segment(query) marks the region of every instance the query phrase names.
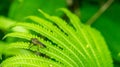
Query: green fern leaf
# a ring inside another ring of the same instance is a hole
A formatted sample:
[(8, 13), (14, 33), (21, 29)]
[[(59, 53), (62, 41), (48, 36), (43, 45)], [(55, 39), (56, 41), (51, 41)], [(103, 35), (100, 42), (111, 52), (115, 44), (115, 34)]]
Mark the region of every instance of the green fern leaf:
[(55, 62), (53, 62), (53, 61), (46, 58), (40, 57), (35, 55), (31, 55), (30, 53), (30, 55), (28, 54), (26, 55), (18, 55), (8, 59), (1, 64), (2, 66), (3, 67), (63, 67), (63, 65), (59, 63)]
[[(30, 42), (31, 42), (31, 38), (36, 38), (39, 42), (40, 43), (44, 44), (46, 47), (43, 48), (39, 47), (39, 50), (35, 50), (37, 51), (45, 54), (51, 58), (47, 58), (51, 61), (48, 62), (54, 63), (55, 62), (56, 65), (60, 63), (64, 65), (63, 67), (113, 67), (111, 56), (109, 51), (107, 47), (103, 37), (101, 36), (100, 32), (95, 29), (94, 29), (87, 25), (85, 25), (81, 23), (79, 18), (75, 15), (70, 12), (66, 9), (64, 8), (62, 8), (59, 10), (63, 12), (69, 17), (71, 25), (67, 23), (67, 22), (60, 18), (55, 16), (51, 16), (44, 12), (40, 10), (39, 11), (44, 15), (47, 20), (44, 19), (39, 17), (33, 16), (29, 16), (28, 18), (32, 20), (35, 23), (26, 23), (28, 22), (22, 23), (18, 23), (13, 26), (21, 26), (26, 28), (35, 32), (36, 33), (25, 33), (17, 32), (9, 33), (3, 38), (9, 37), (7, 36), (22, 38), (27, 40)], [(16, 43), (19, 45), (11, 45), (10, 48), (21, 48), (28, 49), (29, 43), (26, 44), (25, 42), (23, 43)], [(44, 59), (44, 61), (42, 62), (44, 62), (48, 61), (44, 58), (38, 58), (39, 60), (40, 61)], [(4, 64), (11, 61), (12, 59), (10, 60), (8, 59), (3, 62)], [(43, 36), (48, 39), (46, 41), (44, 38), (40, 37), (41, 34)], [(45, 63), (43, 64), (39, 63), (39, 65), (46, 65), (44, 64), (49, 65), (49, 63)], [(24, 66), (24, 64), (20, 63), (18, 62), (20, 61), (16, 61), (16, 63), (18, 63)], [(20, 57), (20, 56), (16, 58), (13, 57), (14, 60)], [(28, 63), (26, 62), (27, 63), (25, 64), (33, 63), (28, 61)], [(30, 50), (34, 51), (34, 49), (30, 48)], [(37, 60), (34, 60), (34, 62), (37, 62)], [(13, 64), (15, 62), (13, 62), (9, 64)], [(23, 56), (22, 56), (22, 58), (26, 58)], [(54, 62), (53, 60), (51, 59), (54, 59)], [(35, 63), (34, 63), (35, 65), (37, 64)], [(35, 34), (37, 33), (38, 35)], [(23, 61), (22, 59), (21, 61)], [(30, 66), (32, 66), (31, 64)], [(42, 66), (44, 67), (46, 66)]]
[(15, 48), (19, 48), (28, 49), (30, 45), (30, 43), (28, 42), (14, 42), (16, 43), (12, 43), (7, 46), (6, 49), (7, 50)]

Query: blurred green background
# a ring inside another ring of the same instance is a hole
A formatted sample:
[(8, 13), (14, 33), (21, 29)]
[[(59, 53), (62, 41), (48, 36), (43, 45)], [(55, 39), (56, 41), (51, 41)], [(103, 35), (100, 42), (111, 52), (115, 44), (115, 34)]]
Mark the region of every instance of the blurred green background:
[[(86, 24), (86, 23), (107, 1), (108, 0), (0, 0), (0, 43), (0, 47), (2, 47), (1, 45), (3, 45), (7, 43), (9, 41), (4, 40), (3, 42), (2, 38), (9, 30), (9, 26), (17, 22), (18, 21), (24, 21), (27, 16), (34, 15), (42, 17), (42, 16), (38, 11), (38, 9), (41, 9), (46, 12), (50, 14), (51, 15), (56, 15), (62, 17), (64, 19), (66, 19), (65, 15), (61, 13), (57, 12), (57, 9), (62, 7), (67, 8), (77, 15), (81, 20), (82, 22)], [(113, 58), (114, 62), (114, 66), (116, 67), (120, 67), (120, 0), (114, 0), (114, 1), (105, 12), (101, 14), (99, 18), (91, 24), (91, 26), (97, 29), (101, 32), (105, 39), (111, 52), (111, 54)]]

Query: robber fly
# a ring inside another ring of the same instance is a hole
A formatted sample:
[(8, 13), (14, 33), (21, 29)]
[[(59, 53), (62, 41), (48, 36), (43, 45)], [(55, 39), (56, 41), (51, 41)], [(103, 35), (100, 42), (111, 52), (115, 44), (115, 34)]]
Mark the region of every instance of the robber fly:
[(39, 45), (42, 49), (43, 48), (47, 47), (36, 38), (31, 38), (31, 42), (35, 45)]

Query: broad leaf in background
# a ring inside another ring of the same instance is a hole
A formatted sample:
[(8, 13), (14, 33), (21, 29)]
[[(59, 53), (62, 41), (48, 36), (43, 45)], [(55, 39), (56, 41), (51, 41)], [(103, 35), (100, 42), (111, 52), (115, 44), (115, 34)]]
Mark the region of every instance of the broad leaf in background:
[(30, 15), (42, 16), (38, 13), (38, 9), (41, 9), (52, 15), (56, 15), (60, 16), (61, 14), (56, 13), (56, 9), (62, 7), (66, 7), (66, 0), (14, 0), (14, 1), (10, 9), (9, 13), (9, 17), (14, 20), (21, 21), (23, 21), (25, 17), (29, 16)]

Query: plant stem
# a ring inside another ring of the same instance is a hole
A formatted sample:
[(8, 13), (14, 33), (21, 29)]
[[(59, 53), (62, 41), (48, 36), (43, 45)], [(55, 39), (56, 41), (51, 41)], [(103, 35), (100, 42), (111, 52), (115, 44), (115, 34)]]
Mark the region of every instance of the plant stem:
[(92, 24), (102, 15), (113, 2), (115, 0), (109, 0), (96, 12), (86, 23), (86, 24), (91, 25)]

